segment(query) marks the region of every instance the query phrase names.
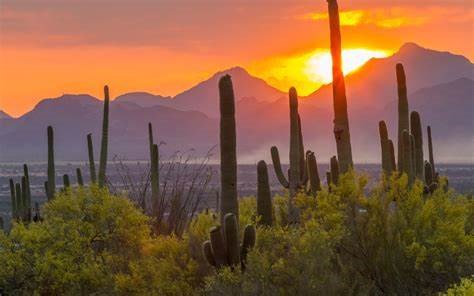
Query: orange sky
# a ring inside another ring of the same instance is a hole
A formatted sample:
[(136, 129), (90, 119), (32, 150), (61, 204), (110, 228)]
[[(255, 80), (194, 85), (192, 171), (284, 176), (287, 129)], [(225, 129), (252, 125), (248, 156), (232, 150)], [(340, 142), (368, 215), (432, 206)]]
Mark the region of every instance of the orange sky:
[[(245, 67), (253, 74), (262, 77), (283, 91), (293, 84), (304, 94), (316, 89), (324, 80), (325, 67), (322, 62), (329, 43), (329, 39), (325, 0), (269, 0), (251, 1), (229, 0), (225, 1), (203, 0), (122, 0), (113, 2), (106, 0), (61, 1), (41, 0), (2, 0), (0, 4), (0, 109), (16, 117), (30, 110), (42, 98), (59, 96), (64, 93), (88, 93), (100, 97), (103, 84), (109, 84), (113, 97), (125, 92), (141, 90), (164, 95), (173, 95), (208, 77), (216, 71), (238, 65)], [(375, 54), (389, 54), (406, 42), (413, 41), (425, 47), (461, 54), (474, 59), (473, 30), (474, 8), (471, 0), (394, 0), (390, 1), (340, 0), (343, 46), (347, 49), (364, 49)]]

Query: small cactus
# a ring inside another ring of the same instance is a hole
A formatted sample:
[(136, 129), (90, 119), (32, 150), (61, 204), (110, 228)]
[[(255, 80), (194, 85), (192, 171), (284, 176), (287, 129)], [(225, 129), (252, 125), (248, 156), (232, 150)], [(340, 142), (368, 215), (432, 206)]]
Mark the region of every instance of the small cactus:
[(380, 121), (379, 123), (380, 145), (381, 143), (382, 164), (382, 168), (384, 172), (387, 176), (389, 176), (393, 170), (392, 163), (389, 138), (388, 137), (388, 132), (386, 124), (384, 121)]
[(97, 178), (95, 165), (93, 148), (92, 135), (93, 134), (89, 134), (87, 135), (88, 151), (89, 163), (90, 177), (91, 183), (95, 183), (97, 182)]
[(98, 182), (99, 187), (104, 187), (106, 182), (106, 170), (108, 154), (108, 136), (109, 130), (108, 132), (109, 126), (109, 100), (110, 102), (109, 93), (109, 89), (107, 85), (104, 88), (104, 100), (103, 119), (102, 132), (101, 147), (99, 167)]
[(263, 225), (270, 226), (273, 224), (273, 210), (271, 194), (268, 176), (267, 164), (263, 160), (259, 162), (258, 161), (257, 170), (257, 215), (261, 218), (259, 223)]
[(227, 213), (224, 218), (224, 225), (223, 229), (219, 226), (212, 227), (210, 231), (210, 240), (204, 242), (202, 246), (204, 256), (211, 265), (220, 268), (225, 266), (229, 266), (233, 269), (239, 264), (243, 270), (245, 266), (246, 257), (248, 252), (255, 244), (255, 240), (256, 236), (255, 229), (252, 225), (247, 225), (244, 231), (243, 243), (239, 246), (238, 231), (238, 224), (236, 215), (232, 213)]
[(47, 196), (48, 200), (52, 200), (54, 198), (56, 185), (55, 187), (55, 171), (54, 150), (54, 135), (53, 128), (49, 125), (47, 129), (48, 145), (48, 162), (47, 171), (48, 179)]
[(82, 172), (80, 168), (76, 168), (76, 173), (78, 186), (83, 187), (84, 185), (83, 177), (82, 176)]

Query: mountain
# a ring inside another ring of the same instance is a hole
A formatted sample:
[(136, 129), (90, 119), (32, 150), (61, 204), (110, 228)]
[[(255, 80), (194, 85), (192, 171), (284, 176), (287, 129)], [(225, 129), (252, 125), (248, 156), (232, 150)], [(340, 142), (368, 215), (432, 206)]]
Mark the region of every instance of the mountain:
[(168, 100), (173, 99), (170, 97), (166, 97), (158, 95), (154, 95), (146, 92), (130, 92), (132, 93), (127, 93), (119, 96), (113, 101), (118, 102), (128, 102), (136, 104), (142, 107), (150, 107), (158, 105), (168, 104)]
[[(409, 92), (413, 92), (419, 89), (465, 77), (468, 78), (474, 78), (474, 65), (465, 57), (447, 52), (442, 52), (424, 48), (414, 43), (407, 43), (391, 56), (384, 58), (375, 58), (370, 60), (363, 66), (346, 77), (346, 86), (349, 109), (355, 110), (355, 109), (378, 108), (384, 107), (386, 103), (396, 99), (397, 93), (395, 65), (398, 63), (403, 63), (407, 79), (407, 87)], [(332, 107), (332, 85), (329, 84), (322, 87), (306, 98), (310, 101), (320, 106)]]
[[(237, 145), (240, 163), (252, 163), (261, 159), (270, 160), (269, 148), (273, 145), (279, 146), (283, 163), (288, 161), (289, 120), (287, 95), (269, 86), (263, 80), (253, 77), (241, 68), (233, 68), (216, 74), (209, 79), (170, 99), (146, 93), (133, 93), (122, 95), (111, 103), (110, 126), (110, 156), (119, 155), (129, 159), (148, 158), (146, 125), (149, 121), (153, 122), (157, 140), (167, 142), (160, 149), (165, 155), (194, 148), (199, 156), (218, 143), (218, 78), (228, 73), (232, 76), (236, 97)], [(347, 76), (347, 86), (352, 146), (355, 162), (380, 162), (378, 120), (385, 120), (389, 128), (390, 137), (396, 141), (397, 111), (397, 98), (395, 68), (396, 62), (403, 62), (407, 73), (410, 109), (420, 112), (423, 125), (430, 124), (433, 128), (436, 158), (440, 161), (473, 161), (474, 140), (472, 115), (474, 110), (472, 64), (464, 57), (425, 49), (413, 44), (407, 44), (391, 57), (371, 60), (358, 71)], [(17, 119), (0, 120), (0, 161), (27, 160), (46, 160), (46, 125), (55, 126), (55, 147), (57, 159), (87, 159), (86, 134), (92, 132), (94, 136), (95, 152), (99, 152), (102, 102), (90, 95), (65, 95), (59, 98), (42, 100), (32, 111)], [(306, 148), (315, 151), (320, 162), (327, 162), (336, 150), (332, 130), (333, 111), (331, 86), (327, 84), (311, 95), (300, 99), (300, 112)]]
[(5, 112), (1, 110), (0, 111), (0, 120), (3, 119), (11, 119), (12, 117), (8, 114)]

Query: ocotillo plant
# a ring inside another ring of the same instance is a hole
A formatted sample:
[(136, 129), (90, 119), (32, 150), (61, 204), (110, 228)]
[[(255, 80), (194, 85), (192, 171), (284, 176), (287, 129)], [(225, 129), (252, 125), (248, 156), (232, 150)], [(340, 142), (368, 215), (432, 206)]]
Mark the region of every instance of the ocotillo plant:
[(242, 245), (239, 245), (238, 232), (238, 224), (236, 216), (232, 213), (225, 214), (223, 230), (219, 225), (210, 229), (210, 240), (204, 242), (202, 247), (203, 249), (203, 254), (209, 263), (217, 268), (228, 266), (234, 268), (239, 264), (244, 270), (245, 266), (246, 256), (249, 250), (254, 246), (256, 237), (255, 228), (251, 225), (247, 225), (244, 231), (244, 236)]
[(221, 221), (223, 221), (225, 215), (232, 212), (237, 218), (239, 213), (238, 209), (237, 190), (237, 166), (236, 143), (235, 101), (233, 87), (231, 77), (228, 75), (224, 75), (219, 81), (220, 111), (220, 168), (221, 188), (220, 201), (221, 210), (220, 208)]
[(104, 88), (104, 103), (103, 116), (102, 135), (101, 144), (100, 161), (99, 166), (98, 183), (99, 187), (104, 187), (106, 180), (106, 169), (108, 154), (108, 139), (109, 117), (109, 89), (107, 85)]
[(328, 5), (330, 29), (330, 39), (331, 47), (333, 83), (332, 82), (333, 92), (334, 118), (334, 131), (337, 147), (337, 154), (342, 173), (347, 172), (353, 165), (351, 144), (350, 137), (349, 124), (344, 76), (342, 69), (341, 40), (339, 13), (338, 5), (336, 0), (328, 0)]
[(410, 115), (410, 119), (411, 133), (414, 138), (414, 155), (415, 157), (413, 163), (416, 177), (420, 180), (424, 180), (424, 164), (423, 145), (423, 141), (421, 121), (419, 113), (413, 110)]
[(317, 192), (321, 190), (321, 181), (319, 176), (318, 167), (315, 155), (313, 152), (309, 151), (306, 153), (307, 165), (307, 170), (309, 178), (309, 179), (310, 186), (308, 194), (309, 193), (315, 197), (317, 194)]
[(263, 160), (258, 162), (257, 167), (257, 214), (260, 218), (259, 223), (262, 225), (271, 226), (273, 223), (273, 210), (271, 194), (268, 176), (267, 164)]
[(97, 178), (95, 165), (93, 148), (92, 135), (93, 134), (88, 134), (87, 137), (88, 148), (89, 166), (91, 183), (95, 183), (97, 182)]
[(77, 182), (79, 187), (80, 185), (80, 187), (84, 186), (83, 178), (82, 176), (82, 172), (80, 168), (77, 168), (76, 170)]
[(54, 135), (52, 126), (48, 126), (47, 130), (48, 146), (48, 159), (47, 174), (48, 178), (47, 195), (48, 200), (52, 200), (54, 197), (56, 188), (55, 183), (55, 171), (54, 150)]
[(384, 121), (380, 121), (379, 123), (380, 145), (381, 143), (382, 166), (384, 173), (388, 176), (390, 175), (393, 170), (392, 163), (390, 141), (388, 137), (388, 132), (387, 127)]
[(403, 144), (403, 131), (410, 131), (409, 124), (409, 110), (407, 94), (406, 78), (404, 69), (402, 64), (396, 64), (397, 87), (398, 91), (398, 163), (399, 171), (402, 172), (402, 163), (404, 158), (402, 146)]

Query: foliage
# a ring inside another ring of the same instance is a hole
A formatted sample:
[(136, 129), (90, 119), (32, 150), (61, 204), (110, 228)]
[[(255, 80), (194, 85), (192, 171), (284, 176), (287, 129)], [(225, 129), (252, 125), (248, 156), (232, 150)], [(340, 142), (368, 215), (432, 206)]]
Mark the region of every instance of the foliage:
[(463, 296), (474, 295), (474, 284), (473, 277), (469, 278), (463, 278), (460, 283), (454, 285), (446, 291), (443, 295), (450, 296)]

